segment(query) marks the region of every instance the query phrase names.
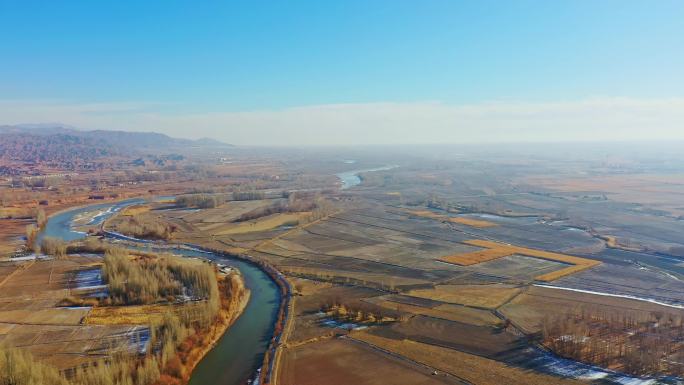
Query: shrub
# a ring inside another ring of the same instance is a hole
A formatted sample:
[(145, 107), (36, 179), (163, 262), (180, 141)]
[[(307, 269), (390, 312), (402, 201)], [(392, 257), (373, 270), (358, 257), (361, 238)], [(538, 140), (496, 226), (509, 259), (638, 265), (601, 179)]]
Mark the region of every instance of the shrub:
[(67, 244), (63, 241), (57, 238), (49, 237), (44, 237), (41, 243), (41, 252), (44, 254), (53, 256), (57, 258), (64, 258), (67, 254)]
[(140, 215), (136, 215), (129, 217), (125, 217), (124, 221), (116, 225), (116, 229), (123, 234), (143, 239), (163, 239), (167, 240), (171, 238), (173, 231), (175, 230), (175, 226), (153, 220)]
[(37, 362), (29, 352), (4, 345), (0, 345), (0, 384), (23, 385), (33, 385), (37, 384), (46, 385), (67, 385), (68, 383), (65, 379), (60, 376), (59, 372), (56, 368)]
[(217, 194), (189, 194), (177, 197), (175, 201), (176, 205), (183, 207), (210, 208), (214, 208), (219, 206), (225, 202), (225, 198), (221, 195)]

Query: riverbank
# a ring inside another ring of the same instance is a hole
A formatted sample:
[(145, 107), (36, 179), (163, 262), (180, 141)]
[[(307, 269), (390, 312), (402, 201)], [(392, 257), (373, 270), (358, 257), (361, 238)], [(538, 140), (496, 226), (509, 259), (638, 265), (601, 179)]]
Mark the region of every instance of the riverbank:
[[(176, 349), (178, 356), (175, 373), (181, 376), (164, 375), (161, 383), (206, 383), (207, 379), (225, 384), (241, 384), (262, 366), (264, 354), (273, 331), (273, 323), (277, 317), (276, 312), (281, 299), (271, 271), (267, 274), (262, 265), (246, 258), (236, 258), (234, 254), (221, 252), (212, 255), (191, 245), (159, 243), (153, 245), (154, 250), (164, 250), (191, 258), (207, 259), (229, 266), (239, 283), (236, 290), (231, 290), (238, 295), (227, 295), (231, 299), (222, 305), (218, 320), (211, 328), (194, 336)], [(68, 208), (53, 213), (48, 217), (53, 226), (48, 226), (45, 230), (46, 235), (70, 240), (80, 235), (71, 226), (73, 219), (84, 212), (102, 205), (97, 204)], [(109, 213), (98, 222), (100, 229), (106, 228), (106, 221), (119, 212), (110, 208)], [(130, 201), (122, 200), (104, 205), (123, 209)], [(141, 248), (138, 239), (127, 239), (124, 244), (135, 249)], [(106, 237), (111, 235), (101, 230)], [(167, 368), (160, 368), (163, 374)], [(269, 338), (264, 340), (265, 332)]]
[(183, 246), (202, 252), (241, 260), (257, 267), (271, 279), (278, 289), (280, 302), (273, 327), (273, 331), (263, 358), (258, 377), (258, 381), (253, 384), (274, 384), (277, 379), (277, 368), (282, 339), (288, 329), (287, 325), (292, 321), (292, 289), (290, 284), (282, 273), (270, 264), (243, 253), (236, 254), (229, 251), (196, 245), (184, 244)]
[(216, 346), (218, 342), (225, 333), (243, 313), (250, 299), (251, 293), (246, 287), (242, 275), (238, 273), (231, 274), (231, 279), (235, 280), (238, 289), (236, 293), (232, 293), (231, 298), (223, 298), (224, 290), (221, 290), (222, 298), (222, 306), (217, 316), (218, 320), (211, 326), (210, 330), (202, 334), (202, 343), (198, 346), (193, 347), (187, 354), (188, 359), (183, 366), (183, 372), (187, 374), (187, 378), (184, 379), (183, 384), (187, 384), (193, 372), (201, 360)]

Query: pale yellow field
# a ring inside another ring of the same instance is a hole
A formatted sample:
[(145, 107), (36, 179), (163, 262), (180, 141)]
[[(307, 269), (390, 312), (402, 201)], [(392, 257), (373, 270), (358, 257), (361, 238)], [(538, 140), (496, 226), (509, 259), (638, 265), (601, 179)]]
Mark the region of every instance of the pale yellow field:
[(434, 219), (438, 220), (442, 220), (446, 217), (445, 216), (437, 214), (431, 211), (427, 210), (408, 210), (408, 213), (412, 215), (422, 217)]
[(34, 209), (25, 207), (0, 207), (0, 218), (29, 218), (34, 216)]
[(486, 228), (498, 226), (498, 224), (491, 222), (487, 221), (464, 217), (453, 217), (448, 219), (449, 222), (461, 224), (473, 227), (480, 228)]
[(445, 222), (456, 223), (478, 228), (486, 228), (498, 226), (498, 224), (484, 220), (465, 217), (451, 217), (447, 215), (443, 215), (427, 210), (407, 210), (410, 215), (433, 219)]
[(451, 303), (488, 308), (495, 308), (501, 305), (520, 292), (521, 289), (512, 286), (498, 285), (439, 285), (432, 289), (411, 290), (408, 295)]
[(87, 308), (72, 309), (56, 308), (48, 308), (46, 309), (28, 309), (4, 311), (0, 311), (0, 322), (7, 323), (21, 323), (37, 325), (79, 325), (88, 312)]
[(121, 212), (121, 215), (126, 216), (133, 216), (144, 213), (150, 211), (150, 207), (146, 205), (135, 205), (127, 207)]
[(566, 263), (572, 265), (566, 268), (535, 277), (536, 280), (544, 281), (548, 282), (598, 265), (602, 262), (594, 260), (562, 254), (521, 247), (484, 240), (480, 240), (476, 239), (463, 242), (466, 244), (474, 246), (483, 247), (484, 249), (473, 252), (446, 256), (438, 259), (438, 260), (449, 263), (465, 266), (476, 264), (516, 254), (534, 257), (553, 261)]
[(503, 246), (501, 247), (491, 248), (465, 253), (445, 256), (438, 259), (441, 261), (463, 266), (467, 266), (489, 261), (492, 260), (515, 254), (515, 250), (510, 247)]
[(261, 218), (255, 221), (251, 221), (234, 224), (228, 228), (215, 233), (214, 235), (223, 235), (240, 234), (252, 232), (265, 231), (269, 230), (292, 223), (293, 224), (299, 223), (301, 220), (310, 215), (310, 213), (306, 212), (304, 213), (298, 213), (276, 214)]
[(141, 305), (139, 306), (123, 306), (101, 307), (96, 307), (92, 309), (84, 321), (85, 324), (96, 325), (145, 325), (157, 323), (162, 320), (164, 313), (175, 310), (177, 307), (173, 305)]

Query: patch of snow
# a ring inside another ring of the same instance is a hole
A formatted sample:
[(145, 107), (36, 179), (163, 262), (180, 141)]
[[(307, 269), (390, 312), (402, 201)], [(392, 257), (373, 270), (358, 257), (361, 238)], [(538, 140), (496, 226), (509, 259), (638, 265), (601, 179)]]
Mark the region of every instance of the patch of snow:
[(561, 290), (571, 291), (590, 294), (610, 297), (630, 299), (646, 302), (652, 303), (672, 308), (680, 309), (684, 309), (684, 305), (678, 304), (669, 303), (657, 300), (652, 298), (642, 297), (632, 295), (618, 294), (600, 292), (589, 290), (580, 289), (564, 287), (548, 285), (540, 284), (535, 284), (534, 286), (547, 288)]

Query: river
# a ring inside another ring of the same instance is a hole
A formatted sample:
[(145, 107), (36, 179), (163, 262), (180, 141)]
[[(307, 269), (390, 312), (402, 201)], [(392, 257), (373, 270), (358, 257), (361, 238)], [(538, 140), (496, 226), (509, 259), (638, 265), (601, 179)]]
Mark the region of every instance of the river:
[(399, 166), (386, 166), (368, 169), (362, 169), (342, 172), (335, 175), (340, 179), (341, 183), (341, 189), (347, 189), (358, 185), (361, 183), (361, 179), (358, 175), (365, 172), (383, 171), (393, 169)]
[[(249, 302), (243, 313), (219, 340), (216, 345), (200, 362), (193, 372), (189, 384), (194, 385), (214, 384), (221, 385), (241, 385), (253, 376), (262, 363), (264, 355), (273, 334), (273, 329), (280, 302), (280, 293), (278, 288), (268, 275), (256, 266), (238, 259), (227, 258), (216, 254), (177, 248), (163, 250), (191, 257), (200, 257), (207, 258), (238, 269), (242, 273), (246, 286), (251, 293)], [(73, 222), (87, 213), (92, 218), (87, 224), (99, 224), (127, 206), (142, 203), (143, 199), (132, 199), (115, 203), (98, 204), (64, 211), (50, 217), (40, 238), (47, 236), (60, 238), (69, 241), (85, 238), (86, 234), (73, 229)], [(92, 215), (95, 209), (97, 215)], [(145, 244), (146, 250), (150, 244)]]

